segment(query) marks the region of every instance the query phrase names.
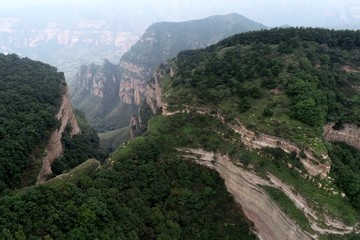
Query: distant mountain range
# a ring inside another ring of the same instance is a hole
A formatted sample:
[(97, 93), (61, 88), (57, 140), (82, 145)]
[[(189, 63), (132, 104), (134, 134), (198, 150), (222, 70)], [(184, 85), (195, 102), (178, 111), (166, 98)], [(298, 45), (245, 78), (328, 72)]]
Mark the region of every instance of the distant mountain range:
[(64, 72), (68, 82), (82, 64), (84, 64), (95, 61), (100, 62), (105, 58), (115, 61), (137, 41), (141, 33), (146, 26), (148, 19), (145, 21), (129, 21), (121, 15), (110, 14), (99, 11), (95, 13), (93, 9), (81, 8), (73, 8), (35, 7), (32, 7), (10, 11), (1, 12), (0, 23), (0, 51), (5, 54), (10, 53), (15, 53), (23, 57), (27, 57), (49, 63), (57, 67)]

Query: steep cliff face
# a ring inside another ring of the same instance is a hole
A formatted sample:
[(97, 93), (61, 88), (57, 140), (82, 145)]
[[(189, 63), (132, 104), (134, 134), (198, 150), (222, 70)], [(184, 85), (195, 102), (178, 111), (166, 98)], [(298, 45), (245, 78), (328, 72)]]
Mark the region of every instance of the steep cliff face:
[(96, 130), (101, 131), (112, 130), (128, 126), (129, 122), (130, 116), (135, 113), (137, 107), (136, 103), (140, 104), (140, 95), (143, 90), (140, 88), (143, 88), (139, 80), (134, 79), (131, 81), (123, 81), (124, 75), (119, 66), (111, 63), (106, 58), (101, 66), (94, 64), (87, 66), (82, 66), (75, 75), (75, 80), (70, 85), (73, 90), (72, 101), (74, 106), (84, 112), (88, 121)]
[(59, 127), (53, 132), (49, 141), (45, 149), (45, 153), (43, 159), (43, 164), (37, 179), (37, 184), (44, 183), (51, 174), (52, 174), (51, 165), (56, 158), (61, 156), (63, 152), (63, 147), (61, 141), (62, 135), (65, 129), (68, 125), (71, 127), (71, 131), (70, 135), (72, 136), (76, 135), (80, 133), (80, 128), (76, 120), (72, 107), (70, 99), (70, 94), (67, 88), (66, 91), (62, 99), (62, 103), (60, 108), (55, 118), (61, 122)]
[(268, 240), (289, 239), (296, 239), (300, 240), (311, 239), (310, 235), (302, 230), (289, 218), (281, 210), (266, 194), (257, 184), (265, 185), (270, 184), (265, 180), (261, 179), (254, 174), (250, 172), (245, 171), (231, 163), (230, 159), (224, 156), (210, 152), (207, 152), (201, 149), (184, 149), (185, 153), (182, 157), (193, 159), (199, 164), (203, 165), (216, 170), (224, 180), (228, 190), (234, 197), (236, 202), (240, 204), (246, 216), (255, 226), (255, 231), (260, 239)]
[(107, 98), (105, 101), (116, 101), (117, 94), (121, 77), (119, 70), (116, 65), (112, 64), (105, 58), (101, 66), (95, 64), (91, 64), (88, 66), (83, 65), (78, 71), (75, 75), (76, 81), (71, 85), (74, 90), (73, 100), (75, 106), (81, 105), (81, 96), (85, 94), (94, 96), (100, 99)]
[(345, 142), (345, 143), (354, 147), (360, 149), (360, 128), (357, 124), (344, 123), (341, 129), (337, 130), (333, 127), (335, 127), (335, 123), (330, 123), (324, 126), (324, 137), (327, 141), (334, 142)]
[(164, 104), (163, 105), (162, 98), (162, 90), (159, 82), (161, 77), (162, 77), (161, 71), (155, 71), (153, 75), (153, 81), (148, 82), (145, 92), (144, 97), (145, 95), (145, 100), (148, 105), (154, 114), (161, 112), (161, 110)]
[(122, 78), (120, 84), (119, 94), (120, 100), (124, 103), (129, 104), (140, 105), (141, 100), (146, 87), (146, 80), (151, 73), (145, 66), (139, 65), (121, 60), (119, 65), (122, 74)]
[(93, 81), (94, 77), (98, 71), (100, 67), (100, 66), (97, 65), (93, 63), (87, 66), (85, 65), (82, 65), (78, 71), (75, 76), (75, 79), (77, 79), (76, 84), (77, 85), (73, 86), (74, 90), (76, 93), (81, 92), (91, 92), (93, 85)]
[[(319, 234), (344, 234), (352, 232), (354, 230), (352, 226), (348, 226), (335, 219), (331, 219), (328, 215), (321, 219), (318, 218), (318, 212), (312, 208), (302, 196), (292, 190), (293, 189), (274, 176), (268, 173), (267, 179), (260, 177), (254, 172), (245, 168), (240, 164), (236, 164), (227, 156), (217, 153), (209, 152), (202, 149), (186, 149), (178, 149), (183, 158), (195, 160), (199, 164), (206, 166), (217, 171), (224, 180), (228, 190), (234, 197), (237, 202), (241, 205), (244, 212), (248, 219), (254, 223), (256, 233), (260, 239), (268, 240), (289, 239), (317, 239)], [(296, 207), (302, 211), (308, 220), (312, 229), (317, 234), (310, 234), (301, 229), (294, 221), (287, 216), (267, 194), (260, 186), (269, 186), (280, 190), (293, 202)]]

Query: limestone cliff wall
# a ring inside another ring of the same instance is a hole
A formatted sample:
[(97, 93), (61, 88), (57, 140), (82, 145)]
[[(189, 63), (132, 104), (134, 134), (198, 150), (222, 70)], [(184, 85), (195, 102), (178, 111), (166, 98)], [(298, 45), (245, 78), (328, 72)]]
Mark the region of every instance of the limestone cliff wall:
[(334, 129), (335, 123), (330, 123), (324, 126), (324, 137), (327, 141), (334, 142), (343, 142), (354, 147), (358, 149), (360, 149), (360, 127), (355, 124), (353, 124), (347, 123), (343, 124), (343, 128), (339, 130)]
[(52, 174), (51, 165), (55, 159), (63, 154), (63, 148), (61, 142), (62, 135), (68, 123), (71, 127), (71, 131), (70, 136), (78, 135), (81, 131), (74, 114), (72, 106), (70, 100), (70, 95), (68, 90), (66, 87), (66, 91), (62, 99), (62, 103), (58, 112), (56, 118), (61, 122), (60, 127), (53, 132), (47, 145), (45, 149), (45, 155), (43, 158), (43, 164), (37, 179), (37, 184), (44, 183), (49, 175)]
[[(267, 178), (262, 178), (254, 172), (245, 168), (239, 163), (235, 163), (227, 156), (219, 153), (209, 152), (202, 149), (195, 149), (183, 148), (178, 150), (183, 158), (195, 160), (196, 163), (206, 166), (217, 171), (224, 180), (227, 189), (233, 196), (236, 202), (240, 204), (247, 218), (254, 223), (256, 233), (259, 239), (267, 240), (290, 239), (318, 239), (318, 234), (335, 234), (339, 235), (351, 233), (354, 229), (354, 226), (348, 226), (339, 220), (318, 212), (297, 192), (293, 188), (269, 173), (267, 174)], [(303, 230), (291, 219), (287, 215), (267, 194), (260, 186), (268, 186), (276, 188), (284, 193), (294, 204), (297, 208), (303, 212), (315, 234), (311, 235)]]
[[(121, 101), (125, 103), (130, 104), (140, 105), (141, 101), (145, 101), (149, 106), (154, 114), (158, 112), (158, 110), (162, 105), (161, 96), (162, 92), (160, 87), (159, 80), (162, 76), (159, 70), (153, 72), (145, 67), (140, 65), (130, 63), (125, 61), (121, 61), (120, 64), (122, 74), (122, 78), (120, 82), (119, 95)], [(149, 81), (150, 77), (152, 79)]]
[(162, 100), (162, 90), (160, 85), (159, 80), (161, 77), (161, 73), (159, 72), (154, 72), (153, 77), (154, 75), (154, 80), (151, 82), (147, 84), (146, 89), (144, 94), (146, 102), (151, 109), (154, 114), (158, 113), (159, 111), (159, 109), (161, 109), (163, 105)]
[(143, 66), (121, 60), (119, 65), (121, 69), (122, 77), (121, 82), (120, 80), (119, 95), (120, 99), (123, 103), (130, 104), (140, 105), (144, 91), (145, 91), (147, 78), (150, 70), (147, 69)]
[(77, 101), (82, 101), (75, 96), (84, 94), (82, 93), (90, 94), (102, 99), (106, 97), (106, 101), (112, 101), (117, 98), (117, 94), (119, 87), (119, 83), (121, 80), (121, 76), (119, 70), (116, 65), (113, 64), (106, 59), (105, 58), (102, 65), (91, 64), (87, 66), (85, 65), (81, 66), (77, 72), (75, 76), (74, 94), (75, 104), (77, 104)]

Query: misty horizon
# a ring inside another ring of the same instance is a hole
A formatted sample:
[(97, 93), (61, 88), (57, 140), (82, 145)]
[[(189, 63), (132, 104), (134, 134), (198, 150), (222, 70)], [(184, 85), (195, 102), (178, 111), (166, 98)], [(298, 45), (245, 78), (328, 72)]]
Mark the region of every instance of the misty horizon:
[(103, 15), (107, 17), (130, 18), (132, 17), (134, 21), (141, 21), (146, 22), (148, 26), (156, 22), (171, 21), (169, 22), (184, 21), (204, 18), (214, 15), (223, 15), (233, 13), (237, 13), (259, 23), (261, 23), (269, 27), (275, 27), (284, 25), (297, 26), (326, 27), (329, 28), (346, 28), (359, 29), (358, 21), (360, 17), (360, 3), (353, 0), (335, 0), (327, 1), (323, 0), (315, 1), (266, 1), (262, 0), (248, 1), (239, 0), (217, 1), (219, 0), (209, 1), (200, 0), (192, 1), (164, 1), (158, 0), (149, 2), (140, 0), (128, 2), (116, 2), (112, 0), (101, 1), (95, 0), (90, 2), (81, 0), (75, 1), (52, 1), (50, 2), (41, 0), (28, 2), (29, 1), (20, 1), (3, 3), (0, 8), (3, 17), (14, 12), (21, 12), (26, 15), (34, 14), (37, 16), (47, 15), (66, 16), (68, 12), (79, 17), (83, 17), (90, 14), (96, 15)]

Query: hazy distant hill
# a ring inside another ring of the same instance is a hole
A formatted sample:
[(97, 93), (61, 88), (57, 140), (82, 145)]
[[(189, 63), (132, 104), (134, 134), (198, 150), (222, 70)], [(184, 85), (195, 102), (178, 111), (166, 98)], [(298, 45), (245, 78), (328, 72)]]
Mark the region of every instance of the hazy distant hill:
[(62, 7), (31, 7), (3, 12), (1, 12), (0, 23), (0, 51), (4, 53), (15, 53), (21, 56), (50, 63), (65, 72), (68, 81), (71, 77), (81, 65), (94, 61), (101, 62), (104, 57), (112, 60), (116, 60), (136, 42), (145, 27), (146, 21), (129, 21), (124, 15), (111, 13), (111, 15), (104, 11), (85, 8), (68, 8), (64, 6)]
[[(83, 119), (79, 124), (71, 106), (69, 93), (63, 73), (57, 71), (55, 67), (39, 62), (33, 61), (27, 58), (20, 58), (13, 54), (6, 56), (0, 53), (0, 157), (0, 192), (8, 188), (15, 188), (45, 181), (54, 173), (56, 174), (73, 167), (91, 157), (97, 157), (101, 159), (103, 156), (98, 150), (99, 141), (94, 131), (84, 124)], [(57, 166), (52, 168), (53, 161), (57, 162)]]
[(151, 67), (155, 67), (162, 63), (166, 62), (166, 60), (173, 57), (182, 50), (187, 49), (193, 49), (202, 48), (219, 41), (228, 36), (238, 33), (263, 29), (267, 28), (262, 24), (258, 23), (238, 14), (233, 13), (233, 14), (213, 16), (204, 19), (181, 22), (161, 22), (151, 25), (142, 36), (138, 42), (132, 47), (130, 51), (126, 52), (122, 58), (122, 61), (127, 61), (135, 64), (139, 64)]

